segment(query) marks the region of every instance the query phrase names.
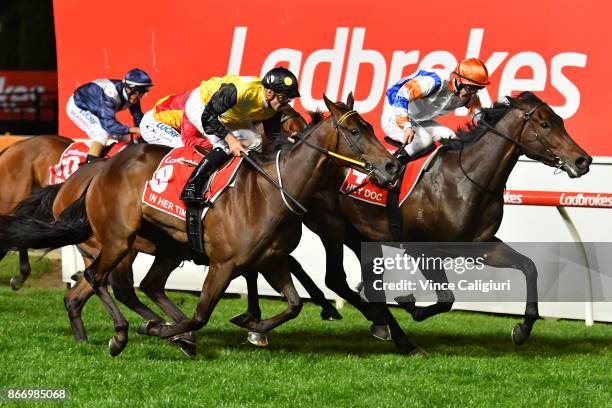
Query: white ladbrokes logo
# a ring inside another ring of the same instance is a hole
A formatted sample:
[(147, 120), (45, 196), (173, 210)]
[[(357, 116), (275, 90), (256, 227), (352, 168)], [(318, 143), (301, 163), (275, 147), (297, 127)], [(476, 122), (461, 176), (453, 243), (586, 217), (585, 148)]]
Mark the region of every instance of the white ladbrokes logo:
[[(306, 57), (302, 51), (289, 48), (282, 48), (272, 51), (262, 64), (261, 75), (279, 63), (284, 63), (300, 80), (301, 105), (308, 110), (325, 109), (322, 99), (312, 96), (315, 71), (319, 64), (330, 64), (331, 68), (327, 81), (325, 94), (332, 100), (345, 100), (349, 92), (355, 91), (360, 65), (370, 65), (373, 70), (373, 79), (370, 84), (370, 90), (366, 93), (360, 90), (360, 94), (367, 94), (366, 98), (356, 101), (355, 109), (364, 113), (374, 110), (379, 104), (386, 89), (402, 77), (404, 67), (418, 64), (418, 69), (425, 69), (442, 66), (446, 69), (454, 69), (459, 59), (449, 51), (441, 50), (432, 52), (420, 58), (420, 50), (403, 51), (399, 50), (393, 52), (390, 64), (379, 51), (371, 49), (363, 49), (366, 29), (358, 27), (352, 29), (351, 41), (348, 43), (350, 29), (346, 27), (337, 27), (332, 48), (316, 50)], [(508, 52), (498, 51), (492, 53), (488, 56), (480, 55), (485, 30), (481, 28), (471, 28), (469, 37), (465, 57), (475, 57), (484, 61), (491, 75), (501, 77), (496, 100), (515, 91), (544, 91), (548, 82), (565, 98), (565, 104), (560, 106), (550, 106), (563, 118), (569, 118), (575, 114), (580, 104), (580, 91), (562, 72), (565, 67), (585, 67), (587, 60), (586, 54), (572, 52), (563, 52), (553, 56), (548, 62), (539, 53), (532, 51), (523, 51), (510, 56)], [(247, 35), (247, 27), (235, 27), (227, 73), (239, 74)], [(485, 106), (490, 105), (492, 99), (488, 89), (478, 93)], [(517, 73), (523, 68), (529, 68), (532, 72), (531, 78), (517, 78)], [(466, 116), (467, 110), (462, 108), (454, 112), (459, 116)], [(347, 62), (344, 70), (344, 62), (348, 52)], [(340, 82), (344, 87), (340, 93)]]

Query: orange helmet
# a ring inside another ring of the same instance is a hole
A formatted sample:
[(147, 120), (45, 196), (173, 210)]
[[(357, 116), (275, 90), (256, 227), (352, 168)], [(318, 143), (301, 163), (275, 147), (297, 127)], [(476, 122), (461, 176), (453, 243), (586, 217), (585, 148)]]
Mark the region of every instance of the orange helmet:
[(490, 83), (488, 71), (483, 62), (475, 58), (469, 58), (461, 61), (451, 75), (451, 84), (455, 87), (454, 92), (459, 92), (462, 86), (468, 85), (469, 86), (481, 87), (483, 88)]

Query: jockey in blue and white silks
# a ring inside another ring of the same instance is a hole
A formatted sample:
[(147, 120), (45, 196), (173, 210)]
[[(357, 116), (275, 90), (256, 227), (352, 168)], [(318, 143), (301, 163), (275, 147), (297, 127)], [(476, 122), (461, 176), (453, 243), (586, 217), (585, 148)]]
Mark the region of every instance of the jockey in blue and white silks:
[(387, 90), (385, 104), (381, 120), (381, 126), (386, 135), (392, 139), (406, 144), (405, 151), (411, 159), (437, 141), (455, 137), (455, 132), (433, 120), (447, 114), (462, 106), (468, 108), (471, 115), (475, 115), (481, 106), (477, 92), (489, 84), (489, 80), (487, 68), (480, 60), (472, 58), (461, 61), (454, 71), (433, 69), (429, 70), (420, 70), (402, 79)]
[[(129, 133), (140, 133), (138, 127), (143, 116), (140, 104), (140, 98), (149, 91), (152, 85), (151, 78), (143, 71), (139, 69), (133, 69), (128, 72), (123, 80), (107, 79), (98, 79), (80, 86), (68, 100), (66, 110), (69, 118), (92, 139), (92, 143), (87, 161), (100, 156), (102, 150), (109, 138), (120, 140)], [(129, 108), (134, 123), (132, 127), (119, 123), (116, 118), (116, 113)]]

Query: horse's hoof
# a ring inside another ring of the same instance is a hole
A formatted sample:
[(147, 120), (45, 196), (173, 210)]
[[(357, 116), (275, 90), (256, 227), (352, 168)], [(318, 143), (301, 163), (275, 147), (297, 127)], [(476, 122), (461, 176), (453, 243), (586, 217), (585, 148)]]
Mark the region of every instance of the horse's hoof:
[(324, 320), (331, 321), (335, 321), (342, 320), (342, 315), (333, 307), (330, 307), (323, 309), (320, 314), (323, 321)]
[(117, 340), (115, 335), (110, 340), (108, 346), (109, 352), (112, 357), (115, 357), (119, 355), (125, 348), (127, 344), (127, 342), (124, 343)]
[(195, 338), (192, 332), (188, 332), (174, 337), (170, 340), (179, 345), (180, 349), (186, 355), (190, 357), (195, 357), (197, 350), (197, 346)]
[(388, 325), (371, 325), (370, 329), (371, 331), (372, 336), (380, 340), (387, 341), (393, 340), (392, 339), (391, 333)]
[(245, 327), (251, 322), (256, 320), (254, 316), (251, 314), (247, 312), (240, 314), (230, 319), (230, 322), (240, 327)]
[[(158, 321), (149, 320), (144, 322), (137, 328), (137, 333), (141, 335), (158, 336), (160, 335), (159, 330), (160, 326), (164, 325), (166, 323)], [(157, 333), (152, 330), (154, 329), (158, 329)]]
[(258, 347), (266, 347), (268, 346), (268, 342), (267, 335), (262, 333), (258, 333), (249, 331), (247, 337), (247, 341), (252, 344)]
[(394, 299), (398, 304), (398, 305), (409, 313), (413, 318), (415, 317), (416, 305), (416, 299), (412, 293), (411, 294), (404, 296), (399, 296)]
[(425, 350), (420, 347), (417, 346), (417, 347), (408, 353), (407, 355), (411, 357), (421, 357), (425, 358), (429, 357), (429, 355)]
[(519, 323), (513, 329), (511, 335), (512, 340), (515, 345), (519, 346), (525, 343), (529, 337), (531, 331), (526, 325)]
[(10, 285), (12, 290), (16, 291), (20, 289), (23, 285), (23, 281), (18, 277), (12, 277), (10, 280)]
[(416, 302), (416, 300), (415, 296), (411, 293), (411, 294), (404, 296), (399, 296), (394, 299), (399, 305), (405, 308), (405, 307), (414, 306)]

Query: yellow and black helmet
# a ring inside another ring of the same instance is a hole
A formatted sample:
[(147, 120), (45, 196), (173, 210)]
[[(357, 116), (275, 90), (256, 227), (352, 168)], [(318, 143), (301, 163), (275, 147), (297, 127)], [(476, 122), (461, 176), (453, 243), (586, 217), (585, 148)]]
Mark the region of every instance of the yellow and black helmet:
[(293, 73), (287, 69), (282, 67), (278, 67), (272, 69), (265, 74), (262, 80), (262, 83), (265, 88), (272, 90), (277, 93), (283, 94), (290, 98), (300, 97), (298, 83), (297, 79)]

